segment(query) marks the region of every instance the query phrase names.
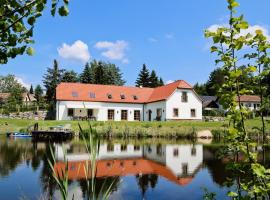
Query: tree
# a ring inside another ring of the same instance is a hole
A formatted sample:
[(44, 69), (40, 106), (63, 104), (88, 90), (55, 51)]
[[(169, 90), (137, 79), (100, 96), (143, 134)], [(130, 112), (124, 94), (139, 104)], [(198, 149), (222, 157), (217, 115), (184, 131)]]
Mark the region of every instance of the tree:
[(164, 86), (164, 82), (162, 78), (160, 76), (159, 81), (159, 85), (157, 86)]
[(80, 82), (83, 83), (93, 83), (93, 72), (90, 67), (90, 64), (88, 63), (87, 62), (83, 71), (80, 75)]
[(61, 69), (59, 69), (58, 64), (59, 63), (55, 60), (54, 59), (54, 63), (52, 68), (48, 68), (47, 71), (47, 72), (43, 77), (43, 82), (44, 86), (46, 89), (46, 98), (47, 102), (51, 104), (55, 104), (56, 93), (56, 89), (57, 85), (61, 82), (63, 72), (65, 71)]
[(221, 88), (225, 81), (225, 75), (224, 71), (220, 68), (218, 68), (211, 72), (208, 80), (205, 85), (207, 94), (211, 96), (216, 96), (220, 88)]
[(34, 92), (32, 84), (31, 85), (29, 91), (30, 94), (34, 94)]
[(68, 71), (64, 71), (61, 79), (61, 82), (78, 82), (79, 79), (77, 73), (72, 70)]
[(34, 96), (36, 99), (38, 104), (42, 102), (43, 98), (43, 91), (40, 85), (38, 84), (35, 88), (34, 92)]
[(138, 77), (135, 83), (136, 83), (136, 87), (149, 87), (150, 85), (149, 80), (150, 76), (149, 75), (149, 71), (144, 63), (143, 66), (140, 72), (139, 73)]
[(23, 91), (25, 91), (25, 88), (17, 81), (15, 76), (10, 74), (6, 76), (0, 76), (0, 93), (9, 93), (13, 91), (15, 87), (16, 88), (20, 88)]
[(209, 95), (206, 90), (206, 84), (202, 84), (196, 83), (193, 88), (197, 94), (202, 95)]
[(22, 99), (23, 101), (22, 95), (23, 91), (22, 87), (13, 87), (10, 92), (10, 94), (7, 100), (7, 105), (8, 107), (13, 109), (17, 107), (18, 106), (22, 105)]
[(155, 70), (152, 70), (152, 71), (149, 78), (149, 87), (154, 88), (159, 86), (159, 80), (156, 74)]
[[(36, 21), (42, 14), (45, 8), (47, 1), (45, 0), (29, 0), (25, 1), (11, 0), (1, 0), (0, 15), (0, 64), (6, 64), (10, 58), (14, 58), (18, 55), (23, 55), (26, 51), (28, 55), (33, 55), (33, 49), (28, 46), (34, 42), (33, 38), (33, 32)], [(69, 0), (64, 0), (60, 1), (52, 0), (51, 7), (51, 13), (54, 17), (57, 9), (60, 16), (68, 16), (68, 8), (67, 8)]]
[(118, 68), (115, 64), (98, 61), (95, 60), (89, 64), (91, 65), (87, 64), (84, 69), (84, 70), (80, 76), (80, 81), (84, 83), (100, 84), (109, 85), (124, 85), (125, 83), (124, 79), (122, 78), (122, 74), (119, 67)]

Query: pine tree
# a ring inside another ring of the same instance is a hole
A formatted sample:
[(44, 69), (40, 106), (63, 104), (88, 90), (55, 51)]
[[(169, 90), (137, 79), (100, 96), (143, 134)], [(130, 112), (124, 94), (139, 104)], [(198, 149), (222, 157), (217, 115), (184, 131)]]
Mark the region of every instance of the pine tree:
[(44, 86), (46, 89), (46, 98), (47, 102), (54, 105), (56, 100), (55, 101), (56, 95), (56, 89), (57, 85), (61, 82), (63, 72), (65, 71), (61, 69), (59, 69), (58, 64), (59, 63), (55, 60), (54, 59), (54, 63), (52, 68), (49, 68), (48, 67), (47, 72), (43, 77), (43, 82)]
[(71, 82), (75, 83), (73, 82), (78, 82), (78, 77), (77, 73), (72, 70), (68, 71), (65, 71), (62, 76), (61, 82)]
[(105, 72), (104, 67), (102, 62), (96, 62), (95, 64), (94, 62), (93, 68), (94, 74), (93, 76), (94, 84), (105, 84), (105, 75), (104, 77)]
[(159, 81), (159, 86), (164, 86), (164, 82), (162, 78), (160, 76)]
[(34, 93), (34, 97), (36, 98), (38, 105), (41, 101), (42, 103), (43, 95), (43, 91), (40, 85), (38, 84), (35, 88)]
[(33, 88), (32, 84), (31, 84), (29, 92), (30, 94), (34, 94)]
[(80, 75), (80, 82), (83, 83), (93, 83), (93, 73), (91, 67), (90, 69), (90, 64), (88, 63), (87, 62), (83, 71)]
[(149, 71), (144, 63), (143, 66), (140, 72), (136, 81), (136, 87), (149, 87), (150, 85), (149, 80), (150, 76), (149, 75)]
[(149, 87), (154, 88), (159, 86), (159, 80), (156, 74), (155, 70), (152, 70), (152, 71), (149, 78)]

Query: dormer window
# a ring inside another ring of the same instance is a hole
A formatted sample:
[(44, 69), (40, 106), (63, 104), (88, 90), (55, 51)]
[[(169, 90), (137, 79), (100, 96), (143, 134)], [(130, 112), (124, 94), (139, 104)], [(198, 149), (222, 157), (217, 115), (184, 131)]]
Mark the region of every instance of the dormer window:
[(120, 95), (121, 99), (125, 99), (125, 95), (123, 94)]
[(112, 94), (107, 94), (108, 99), (112, 99)]
[(133, 94), (133, 99), (136, 100), (138, 100), (138, 96), (134, 95)]
[(72, 93), (72, 97), (78, 97), (78, 93), (74, 91)]
[(95, 98), (95, 93), (91, 92), (89, 94), (90, 99), (91, 98)]

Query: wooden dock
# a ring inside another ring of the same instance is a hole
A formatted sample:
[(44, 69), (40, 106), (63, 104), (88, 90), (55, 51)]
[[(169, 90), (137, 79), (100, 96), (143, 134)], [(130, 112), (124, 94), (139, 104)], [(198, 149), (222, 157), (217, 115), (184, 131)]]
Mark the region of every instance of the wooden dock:
[(37, 131), (32, 131), (32, 138), (35, 140), (49, 140), (53, 141), (66, 140), (71, 140), (74, 136), (74, 132), (70, 131), (51, 131), (35, 130)]

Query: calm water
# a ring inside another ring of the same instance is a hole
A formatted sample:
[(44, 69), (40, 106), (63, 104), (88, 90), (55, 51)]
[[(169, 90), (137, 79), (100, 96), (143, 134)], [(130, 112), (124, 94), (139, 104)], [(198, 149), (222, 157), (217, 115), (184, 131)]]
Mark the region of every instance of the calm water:
[[(218, 146), (214, 145), (192, 144), (192, 142), (182, 141), (154, 141), (156, 140), (144, 141), (142, 145), (139, 141), (102, 141), (98, 157), (97, 182), (101, 189), (101, 184), (110, 185), (113, 180), (113, 192), (109, 199), (202, 199), (204, 192), (202, 188), (207, 188), (208, 190), (217, 194), (217, 199), (226, 199), (226, 193), (230, 189), (226, 182), (226, 178), (230, 176), (225, 170), (225, 166), (224, 161), (217, 159)], [(46, 199), (46, 194), (52, 194), (55, 199), (60, 199), (60, 194), (56, 185), (51, 176), (46, 155), (49, 151), (48, 144), (44, 143), (34, 143), (28, 139), (19, 139), (13, 140), (2, 137), (0, 139), (0, 199)], [(67, 157), (69, 161), (69, 168), (68, 172), (69, 180), (69, 188), (70, 194), (74, 194), (75, 199), (83, 199), (86, 192), (86, 185), (80, 164), (86, 161), (88, 157), (82, 142), (78, 141), (74, 141), (64, 144), (53, 144), (54, 148), (54, 153), (57, 160), (54, 166), (56, 170), (61, 169), (63, 158), (63, 148), (67, 148)]]

